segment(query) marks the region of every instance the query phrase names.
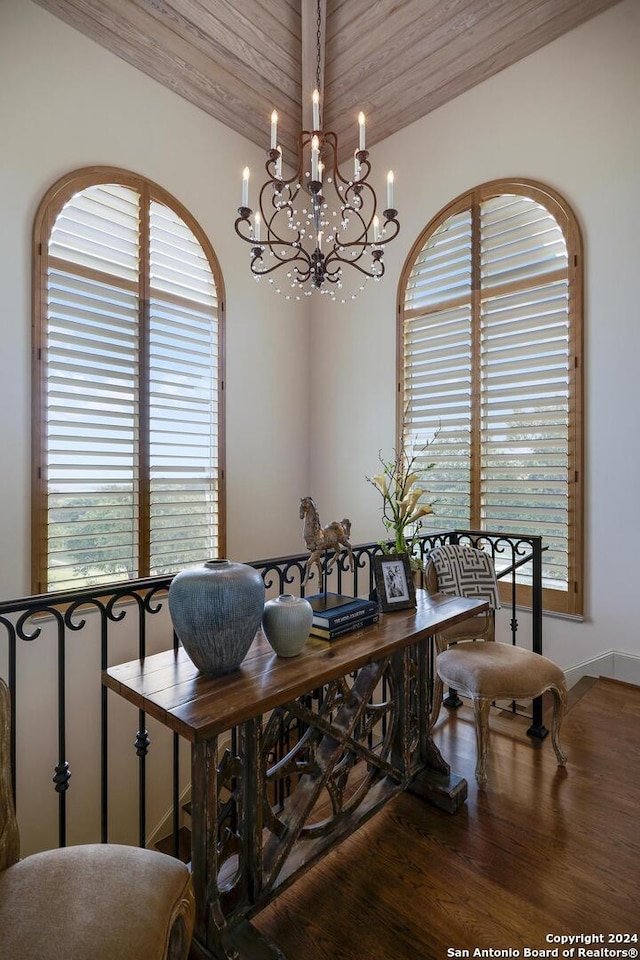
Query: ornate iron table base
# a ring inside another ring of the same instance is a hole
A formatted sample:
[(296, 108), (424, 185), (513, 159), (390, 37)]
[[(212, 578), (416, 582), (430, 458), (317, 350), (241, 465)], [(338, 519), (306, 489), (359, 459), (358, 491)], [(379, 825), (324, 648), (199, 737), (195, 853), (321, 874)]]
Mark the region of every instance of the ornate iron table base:
[(441, 596), (420, 598), (417, 610), (387, 616), (378, 624), (330, 645), (310, 641), (304, 654), (287, 662), (274, 656), (263, 638), (258, 638), (240, 671), (220, 679), (201, 677), (182, 652), (146, 658), (137, 673), (131, 664), (106, 671), (105, 683), (192, 741), (192, 865), (197, 907), (195, 953), (205, 960), (285, 960), (284, 955), (253, 928), (249, 920), (311, 866), (352, 833), (401, 790), (409, 789), (452, 812), (466, 799), (466, 781), (453, 777), (429, 734), (428, 638), (437, 628), (479, 612), (486, 604)]

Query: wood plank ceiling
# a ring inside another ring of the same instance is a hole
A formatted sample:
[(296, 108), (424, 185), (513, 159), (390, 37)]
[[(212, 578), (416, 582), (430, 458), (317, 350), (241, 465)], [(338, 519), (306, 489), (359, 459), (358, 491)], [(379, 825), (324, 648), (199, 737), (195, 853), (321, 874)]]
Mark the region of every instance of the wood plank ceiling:
[[(607, 8), (619, 0), (326, 0), (326, 34), (324, 94), (324, 127), (335, 131), (345, 150), (352, 151), (356, 144), (358, 110), (366, 112), (368, 148)], [(302, 114), (301, 77), (301, 3), (309, 4), (309, 17), (314, 26), (311, 46), (315, 54), (315, 0), (35, 0), (41, 6), (261, 147), (268, 147), (270, 113), (275, 106), (279, 115), (279, 138), (287, 158), (295, 155)]]

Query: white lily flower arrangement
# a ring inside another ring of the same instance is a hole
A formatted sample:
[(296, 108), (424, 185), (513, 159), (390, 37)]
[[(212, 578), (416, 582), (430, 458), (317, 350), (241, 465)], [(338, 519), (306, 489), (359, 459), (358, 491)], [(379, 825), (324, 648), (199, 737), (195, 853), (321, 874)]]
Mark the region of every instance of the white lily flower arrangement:
[[(417, 469), (416, 464), (435, 437), (414, 451), (412, 446), (409, 451), (404, 440), (399, 448), (394, 451), (395, 455), (392, 460), (385, 460), (381, 450), (378, 457), (383, 471), (365, 479), (375, 487), (382, 496), (382, 521), (388, 533), (394, 540), (394, 546), (390, 552), (401, 553), (408, 552), (413, 569), (421, 569), (422, 565), (412, 552), (414, 539), (422, 524), (422, 518), (434, 512), (432, 502), (425, 502), (424, 495), (428, 492), (426, 488), (420, 485), (426, 472), (434, 467), (435, 463), (429, 463)], [(384, 549), (390, 550), (386, 542), (380, 542)]]

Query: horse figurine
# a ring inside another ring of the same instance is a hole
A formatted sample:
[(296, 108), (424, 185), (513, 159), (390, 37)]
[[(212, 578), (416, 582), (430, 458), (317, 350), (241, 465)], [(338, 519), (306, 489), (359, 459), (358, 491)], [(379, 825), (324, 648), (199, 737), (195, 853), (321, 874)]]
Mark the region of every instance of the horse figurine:
[(319, 518), (317, 507), (313, 499), (307, 496), (300, 500), (299, 518), (304, 520), (303, 536), (307, 547), (311, 552), (307, 562), (305, 577), (302, 582), (304, 586), (307, 582), (313, 565), (317, 566), (320, 584), (322, 581), (321, 555), (328, 550), (334, 551), (330, 562), (338, 560), (341, 547), (345, 547), (348, 554), (351, 572), (354, 572), (354, 561), (352, 549), (349, 539), (351, 524), (350, 520), (346, 518), (340, 522), (334, 521), (322, 527)]

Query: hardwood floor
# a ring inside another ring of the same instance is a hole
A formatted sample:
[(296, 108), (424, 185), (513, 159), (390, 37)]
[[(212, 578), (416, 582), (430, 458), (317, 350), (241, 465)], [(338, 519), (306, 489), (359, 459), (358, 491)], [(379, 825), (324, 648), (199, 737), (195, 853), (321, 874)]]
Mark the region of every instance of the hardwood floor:
[(546, 941), (546, 935), (640, 933), (640, 688), (602, 679), (590, 687), (566, 715), (561, 739), (570, 757), (567, 769), (557, 768), (549, 738), (543, 744), (526, 737), (526, 721), (496, 712), (492, 715), (488, 788), (479, 793), (474, 780), (475, 736), (470, 712), (467, 707), (439, 719), (435, 739), (455, 771), (468, 778), (469, 798), (453, 817), (406, 793), (396, 799), (253, 920), (255, 925), (281, 948), (289, 960), (439, 960), (456, 955), (447, 950), (511, 950), (522, 959), (525, 949), (546, 950), (558, 945)]

